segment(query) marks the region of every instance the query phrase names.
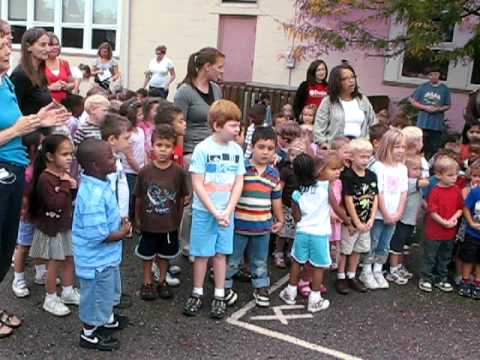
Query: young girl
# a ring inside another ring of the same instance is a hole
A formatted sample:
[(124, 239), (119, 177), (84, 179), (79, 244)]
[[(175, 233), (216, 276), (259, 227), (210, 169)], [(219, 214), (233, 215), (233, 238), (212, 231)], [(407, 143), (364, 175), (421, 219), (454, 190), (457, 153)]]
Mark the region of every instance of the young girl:
[[(36, 227), (30, 252), (30, 257), (43, 259), (48, 261), (47, 279), (45, 285), (47, 293), (43, 305), (44, 310), (56, 316), (64, 316), (69, 314), (70, 310), (65, 304), (79, 305), (80, 296), (78, 290), (73, 288), (74, 274), (74, 265), (72, 255), (71, 226), (72, 218), (72, 190), (76, 189), (77, 183), (68, 173), (72, 160), (73, 146), (70, 140), (65, 135), (50, 135), (45, 138), (40, 149), (34, 169), (32, 184), (32, 189), (29, 199), (29, 209), (30, 215)], [(63, 267), (62, 278), (63, 289), (61, 297), (57, 297), (56, 284), (57, 274), (60, 267)]]
[(405, 137), (401, 131), (397, 129), (390, 129), (384, 135), (376, 155), (376, 162), (372, 165), (371, 170), (376, 173), (378, 182), (378, 209), (373, 226), (371, 230), (371, 246), (369, 254), (365, 258), (362, 274), (359, 279), (364, 283), (367, 288), (374, 289), (387, 289), (389, 285), (382, 273), (382, 268), (387, 259), (390, 248), (390, 242), (395, 230), (396, 223), (401, 219), (406, 205), (408, 186), (408, 172), (406, 166), (403, 164), (405, 152)]
[[(312, 267), (312, 290), (309, 296), (307, 310), (314, 313), (329, 308), (329, 301), (322, 298), (320, 290), (323, 283), (325, 270), (331, 266), (331, 261), (329, 247), (329, 240), (331, 233), (330, 215), (331, 205), (335, 210), (339, 210), (329, 188), (329, 183), (339, 178), (340, 174), (339, 160), (335, 154), (328, 153), (317, 160), (317, 167), (312, 157), (306, 154), (299, 154), (293, 162), (294, 171), (300, 188), (292, 194), (292, 209), (294, 218), (296, 222), (296, 233), (292, 251), (293, 260), (290, 272), (289, 284), (280, 292), (280, 298), (286, 303), (293, 306), (296, 302), (297, 289), (302, 265), (309, 263)], [(342, 217), (345, 222), (350, 223), (344, 212), (339, 211), (338, 215)]]
[(145, 138), (144, 146), (147, 156), (147, 161), (150, 154), (152, 146), (151, 141), (152, 136), (155, 126), (154, 119), (158, 108), (160, 104), (161, 99), (157, 98), (147, 98), (143, 104), (143, 119), (138, 122), (138, 127), (144, 130)]

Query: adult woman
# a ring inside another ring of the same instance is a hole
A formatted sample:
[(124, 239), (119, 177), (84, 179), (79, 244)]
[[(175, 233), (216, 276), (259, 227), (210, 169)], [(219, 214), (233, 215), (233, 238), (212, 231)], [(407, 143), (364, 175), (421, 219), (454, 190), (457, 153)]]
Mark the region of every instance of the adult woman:
[(327, 84), (328, 70), (327, 66), (324, 61), (319, 59), (312, 62), (307, 69), (306, 78), (299, 86), (296, 92), (293, 106), (295, 118), (299, 119), (303, 109), (307, 105), (313, 104), (318, 108), (325, 96), (327, 96), (328, 90), (328, 82)]
[(59, 102), (61, 102), (67, 95), (70, 92), (76, 87), (75, 80), (72, 75), (69, 64), (66, 60), (59, 58), (61, 47), (58, 37), (53, 33), (48, 33), (49, 37), (49, 46), (50, 50), (46, 62), (45, 74), (49, 85), (48, 85), (52, 98)]
[[(35, 115), (23, 116), (16, 98), (14, 86), (5, 74), (10, 66), (9, 59), (11, 52), (8, 42), (0, 32), (1, 37), (0, 42), (0, 166), (0, 283), (9, 270), (17, 236), (24, 182), (24, 170), (29, 161), (25, 149), (22, 144), (21, 137), (41, 127), (62, 125), (70, 115), (64, 108), (59, 108), (54, 102), (43, 108)], [(12, 335), (13, 329), (21, 325), (19, 318), (0, 309), (0, 338)]]
[(159, 96), (166, 99), (169, 92), (169, 85), (176, 79), (176, 75), (173, 62), (166, 56), (166, 52), (167, 48), (163, 45), (156, 47), (156, 57), (151, 60), (149, 64), (148, 70), (145, 75), (144, 89), (148, 86), (149, 96)]
[(93, 65), (93, 69), (92, 73), (95, 77), (95, 82), (99, 84), (103, 88), (108, 91), (112, 82), (114, 82), (120, 78), (120, 75), (117, 62), (113, 58), (113, 51), (112, 47), (109, 42), (104, 42), (99, 46), (97, 54), (97, 58), (95, 64)]
[(316, 143), (330, 142), (335, 136), (346, 136), (351, 138), (366, 137), (370, 126), (375, 122), (375, 114), (372, 106), (367, 97), (363, 95), (359, 92), (356, 75), (352, 67), (347, 64), (342, 64), (332, 69), (329, 78), (329, 94), (322, 102), (317, 112), (314, 127), (314, 134)]
[[(191, 155), (195, 146), (201, 141), (210, 135), (211, 131), (208, 125), (208, 121), (207, 117), (209, 108), (212, 103), (222, 97), (222, 92), (219, 86), (214, 82), (223, 80), (224, 63), (225, 57), (219, 50), (210, 47), (206, 47), (190, 55), (187, 68), (187, 74), (178, 89), (175, 95), (174, 103), (182, 108), (187, 125), (186, 136), (184, 142), (184, 163), (187, 169), (191, 160)], [(191, 222), (191, 213), (192, 209), (191, 204), (184, 209), (179, 237), (184, 242), (184, 255), (188, 250), (188, 246), (190, 238)]]
[(21, 54), (20, 63), (14, 70), (11, 75), (11, 80), (15, 87), (16, 96), (19, 103), (20, 109), (23, 115), (35, 114), (43, 107), (49, 104), (52, 100), (45, 72), (46, 62), (49, 52), (49, 39), (48, 34), (43, 28), (30, 28), (22, 35)]

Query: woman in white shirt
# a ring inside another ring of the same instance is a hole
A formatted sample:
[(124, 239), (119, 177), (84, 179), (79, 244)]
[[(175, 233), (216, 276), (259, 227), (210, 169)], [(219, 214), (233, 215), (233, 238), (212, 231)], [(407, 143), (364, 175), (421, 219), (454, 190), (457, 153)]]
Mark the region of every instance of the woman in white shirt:
[(149, 64), (148, 71), (145, 72), (145, 76), (144, 89), (148, 86), (149, 96), (153, 96), (167, 98), (169, 91), (169, 85), (176, 79), (176, 75), (173, 62), (166, 56), (166, 46), (162, 45), (156, 48), (156, 57), (151, 60)]

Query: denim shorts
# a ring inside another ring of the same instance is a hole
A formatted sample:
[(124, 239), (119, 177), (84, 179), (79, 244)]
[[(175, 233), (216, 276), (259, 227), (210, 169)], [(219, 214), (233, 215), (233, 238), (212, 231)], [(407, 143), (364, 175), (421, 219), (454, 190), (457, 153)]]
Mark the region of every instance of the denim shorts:
[(228, 255), (232, 254), (233, 250), (233, 232), (234, 228), (233, 213), (231, 218), (230, 225), (227, 227), (220, 226), (212, 214), (206, 211), (193, 209), (192, 214), (192, 226), (191, 233), (190, 256), (211, 257), (218, 253)]
[(81, 321), (86, 324), (93, 326), (102, 326), (106, 324), (113, 312), (113, 308), (115, 301), (117, 282), (119, 278), (119, 266), (111, 266), (100, 271), (96, 271), (94, 279), (87, 279), (79, 278), (80, 284), (80, 295), (79, 316)]
[(25, 220), (21, 219), (19, 225), (18, 233), (17, 242), (18, 245), (27, 246), (31, 246), (33, 241), (33, 237), (35, 229), (35, 225)]
[(303, 264), (308, 262), (315, 267), (330, 267), (332, 263), (330, 253), (330, 235), (314, 235), (300, 232), (296, 232), (295, 238), (293, 243), (291, 255), (298, 263)]

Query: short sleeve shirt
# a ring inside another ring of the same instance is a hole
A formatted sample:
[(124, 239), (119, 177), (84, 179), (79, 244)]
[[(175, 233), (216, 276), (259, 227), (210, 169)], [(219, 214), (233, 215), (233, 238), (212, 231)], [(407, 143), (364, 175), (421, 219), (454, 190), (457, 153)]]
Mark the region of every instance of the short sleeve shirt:
[(165, 57), (159, 62), (157, 60), (155, 56), (150, 62), (148, 69), (152, 74), (149, 85), (150, 86), (158, 88), (166, 88), (169, 77), (169, 72), (174, 68), (174, 64), (169, 58)]
[(463, 203), (464, 203), (460, 188), (455, 185), (448, 187), (443, 187), (437, 186), (433, 188), (428, 197), (427, 202), (427, 207), (428, 211), (425, 223), (425, 234), (427, 239), (432, 240), (451, 240), (455, 238), (458, 228), (459, 227), (449, 228), (445, 228), (431, 218), (431, 213), (436, 213), (445, 219), (449, 219), (459, 210), (463, 209)]
[[(189, 171), (196, 174), (204, 174), (204, 186), (210, 198), (217, 210), (221, 211), (225, 210), (228, 204), (233, 186), (236, 176), (241, 176), (245, 174), (245, 169), (243, 152), (240, 146), (232, 141), (225, 144), (220, 144), (214, 141), (212, 135), (198, 144), (195, 148), (192, 156), (192, 160)], [(194, 194), (192, 208), (199, 210), (208, 211), (195, 192)]]
[[(428, 81), (417, 88), (412, 95), (412, 98), (424, 105), (432, 105), (437, 106), (450, 105), (451, 103), (449, 88), (444, 84), (433, 85)], [(444, 112), (439, 112), (431, 113), (424, 111), (420, 111), (417, 118), (417, 126), (423, 129), (427, 129), (439, 131), (444, 130)]]
[[(470, 211), (472, 217), (475, 222), (480, 222), (480, 188), (476, 187), (470, 191), (465, 201), (465, 205)], [(479, 241), (480, 241), (480, 231), (476, 230), (467, 224), (466, 233)]]
[(377, 175), (366, 168), (364, 176), (359, 176), (352, 168), (346, 168), (341, 175), (343, 196), (351, 196), (352, 198), (356, 213), (362, 223), (366, 223), (370, 218), (375, 198), (378, 194)]

